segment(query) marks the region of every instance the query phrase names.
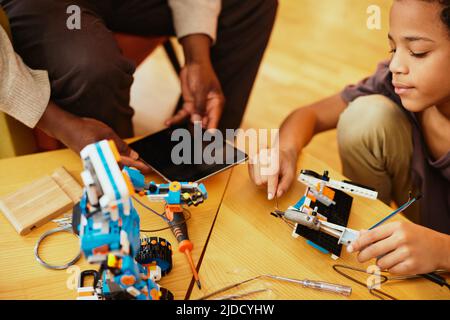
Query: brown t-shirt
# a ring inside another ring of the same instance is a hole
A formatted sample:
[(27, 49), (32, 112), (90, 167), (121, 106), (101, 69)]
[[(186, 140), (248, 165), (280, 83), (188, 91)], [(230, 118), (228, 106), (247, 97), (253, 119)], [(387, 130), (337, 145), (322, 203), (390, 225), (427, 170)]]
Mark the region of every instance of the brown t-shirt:
[(407, 111), (402, 105), (400, 97), (396, 94), (392, 82), (392, 75), (389, 69), (389, 62), (386, 61), (379, 64), (376, 73), (355, 85), (347, 86), (341, 93), (342, 98), (349, 103), (361, 96), (376, 94), (380, 94), (385, 96), (397, 103), (410, 120), (412, 125), (413, 153), (411, 167), (412, 180), (415, 187), (421, 191), (423, 197), (421, 201), (421, 223), (425, 226), (444, 233), (450, 234), (450, 151), (444, 156), (436, 161), (433, 161), (423, 136), (420, 124), (415, 113)]

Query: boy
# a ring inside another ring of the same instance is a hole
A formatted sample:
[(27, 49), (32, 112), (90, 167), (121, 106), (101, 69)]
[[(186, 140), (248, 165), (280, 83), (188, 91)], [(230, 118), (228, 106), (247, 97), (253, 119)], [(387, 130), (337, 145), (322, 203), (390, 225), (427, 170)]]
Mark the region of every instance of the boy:
[(420, 214), (413, 217), (415, 222), (420, 222), (423, 226), (410, 222), (399, 222), (387, 223), (371, 231), (363, 231), (360, 237), (353, 245), (348, 247), (349, 252), (359, 252), (358, 259), (361, 263), (378, 257), (377, 266), (394, 274), (421, 274), (441, 269), (450, 270), (450, 15), (450, 0), (397, 0), (392, 3), (389, 38), (393, 56), (390, 62), (380, 64), (375, 74), (356, 85), (347, 87), (342, 93), (297, 110), (286, 119), (281, 128), (278, 173), (271, 176), (262, 176), (259, 164), (249, 166), (250, 176), (258, 186), (267, 182), (269, 200), (283, 194), (295, 179), (297, 158), (300, 152), (309, 142), (314, 134), (337, 127), (339, 148), (345, 175), (355, 181), (375, 187), (379, 191), (380, 199), (389, 204), (392, 199), (399, 205), (406, 201), (409, 190), (422, 193)]

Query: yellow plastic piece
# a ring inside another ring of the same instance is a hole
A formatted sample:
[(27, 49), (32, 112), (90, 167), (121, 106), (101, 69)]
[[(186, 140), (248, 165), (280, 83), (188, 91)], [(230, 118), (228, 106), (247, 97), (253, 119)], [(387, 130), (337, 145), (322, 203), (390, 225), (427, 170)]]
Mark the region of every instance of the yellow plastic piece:
[(135, 190), (127, 173), (126, 172), (122, 172), (122, 173), (124, 177), (125, 182), (129, 191), (129, 195), (132, 196), (135, 194)]
[(115, 256), (111, 254), (109, 254), (108, 257), (107, 261), (108, 267), (116, 267), (117, 265), (117, 260)]
[(114, 141), (112, 140), (108, 140), (108, 145), (109, 143), (112, 152), (114, 156), (116, 161), (119, 162), (121, 159), (121, 157), (119, 153), (116, 145)]
[(180, 190), (181, 188), (181, 184), (178, 182), (172, 182), (169, 186), (169, 190), (173, 192), (176, 192)]

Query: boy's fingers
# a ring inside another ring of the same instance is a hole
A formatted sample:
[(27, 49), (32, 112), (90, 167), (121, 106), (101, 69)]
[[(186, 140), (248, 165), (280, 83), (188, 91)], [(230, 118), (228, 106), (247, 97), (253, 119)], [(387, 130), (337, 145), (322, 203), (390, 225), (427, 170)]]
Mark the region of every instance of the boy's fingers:
[(393, 274), (402, 275), (410, 274), (410, 267), (407, 261), (402, 261), (393, 267), (389, 269), (389, 273)]
[(396, 249), (397, 247), (397, 242), (393, 237), (389, 237), (389, 238), (377, 242), (371, 245), (370, 245), (362, 250), (361, 251), (358, 256), (358, 260), (362, 263), (372, 259), (375, 258), (382, 256)]
[(350, 245), (347, 249), (348, 252), (357, 252), (362, 250), (373, 243), (379, 241), (388, 237), (394, 232), (395, 228), (393, 224), (384, 225), (369, 231), (360, 233), (360, 237)]
[(253, 169), (254, 171), (253, 166), (253, 165), (251, 161), (249, 161), (248, 165), (248, 169), (249, 175), (251, 179), (255, 184), (256, 182), (254, 176)]
[(406, 259), (407, 257), (407, 252), (402, 248), (397, 248), (396, 250), (384, 256), (377, 261), (377, 265), (379, 266), (381, 270), (389, 270)]
[(272, 200), (275, 196), (277, 191), (278, 185), (278, 174), (273, 174), (275, 175), (268, 176), (267, 180), (267, 184), (268, 200)]
[(288, 189), (292, 182), (294, 178), (294, 176), (292, 172), (285, 172), (287, 173), (282, 174), (278, 185), (277, 192), (277, 197), (281, 197)]
[(258, 159), (256, 159), (253, 165), (253, 172), (254, 180), (256, 185), (259, 186), (262, 184), (262, 181), (260, 173), (260, 164)]

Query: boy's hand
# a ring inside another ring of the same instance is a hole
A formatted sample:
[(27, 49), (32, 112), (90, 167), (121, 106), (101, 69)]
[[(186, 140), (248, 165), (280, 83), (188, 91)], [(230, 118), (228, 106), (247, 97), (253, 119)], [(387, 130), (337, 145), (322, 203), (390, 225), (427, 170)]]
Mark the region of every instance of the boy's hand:
[(258, 186), (267, 185), (268, 199), (272, 200), (275, 196), (280, 197), (287, 191), (295, 178), (296, 173), (297, 155), (294, 151), (281, 150), (274, 148), (261, 150), (259, 154), (250, 159), (248, 168), (251, 179)]
[(362, 263), (375, 258), (377, 259), (377, 264), (382, 270), (386, 270), (393, 274), (422, 274), (448, 268), (450, 256), (449, 236), (437, 232), (413, 223), (401, 221), (402, 222), (393, 222), (376, 228), (370, 231), (362, 231), (359, 238), (350, 246), (346, 249), (350, 252), (359, 252), (358, 257), (358, 261)]

